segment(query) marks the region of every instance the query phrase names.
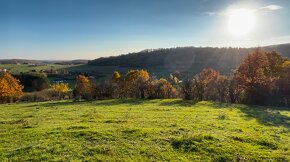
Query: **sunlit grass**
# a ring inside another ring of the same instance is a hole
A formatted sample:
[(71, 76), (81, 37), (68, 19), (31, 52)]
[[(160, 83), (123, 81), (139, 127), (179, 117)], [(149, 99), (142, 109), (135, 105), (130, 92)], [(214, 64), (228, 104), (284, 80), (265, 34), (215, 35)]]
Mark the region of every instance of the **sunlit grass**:
[(66, 161), (77, 160), (86, 160), (95, 161), (99, 160), (114, 161), (118, 160), (127, 161), (146, 161), (150, 160), (165, 161), (232, 161), (238, 158), (253, 161), (261, 161), (265, 160), (284, 161), (290, 160), (290, 111), (276, 108), (264, 107), (250, 107), (243, 105), (222, 104), (207, 102), (200, 102), (196, 104), (180, 100), (105, 100), (90, 102), (73, 102), (69, 101), (38, 103), (25, 103), (0, 105), (0, 160), (24, 161), (33, 160), (37, 161), (46, 160)]

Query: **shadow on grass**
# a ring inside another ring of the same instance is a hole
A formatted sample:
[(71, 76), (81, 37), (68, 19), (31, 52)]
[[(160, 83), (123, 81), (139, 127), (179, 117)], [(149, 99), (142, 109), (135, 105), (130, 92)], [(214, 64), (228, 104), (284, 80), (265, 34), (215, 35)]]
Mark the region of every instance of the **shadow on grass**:
[(240, 110), (244, 113), (245, 113), (247, 117), (252, 118), (256, 118), (258, 122), (259, 122), (265, 125), (274, 126), (282, 126), (287, 128), (290, 129), (290, 117), (288, 116), (282, 115), (279, 111), (275, 111), (278, 109), (267, 109), (266, 107), (250, 106), (246, 106), (248, 107), (240, 108)]
[(145, 102), (149, 101), (150, 100), (142, 99), (116, 99), (114, 100), (97, 100), (97, 101), (93, 103), (93, 105), (108, 106), (113, 106), (122, 104), (129, 105), (139, 105), (144, 103)]
[(165, 100), (158, 105), (163, 106), (179, 106), (186, 107), (190, 107), (196, 104), (197, 102), (190, 100), (185, 100), (187, 101), (179, 99), (177, 100)]
[(103, 100), (85, 101), (67, 101), (65, 102), (61, 101), (49, 102), (41, 103), (33, 105), (30, 105), (30, 107), (35, 106), (54, 107), (61, 106), (79, 106), (83, 105), (96, 106), (112, 106), (124, 104), (129, 105), (137, 105), (142, 104), (149, 100), (135, 99), (115, 99), (111, 100)]
[(290, 129), (290, 117), (282, 114), (281, 115), (280, 111), (289, 111), (289, 109), (284, 107), (271, 107), (271, 108), (264, 106), (245, 105), (239, 104), (219, 103), (212, 103), (212, 106), (216, 108), (236, 108), (238, 109), (245, 114), (247, 118), (254, 118), (260, 123), (264, 125), (273, 126), (282, 126), (286, 128)]

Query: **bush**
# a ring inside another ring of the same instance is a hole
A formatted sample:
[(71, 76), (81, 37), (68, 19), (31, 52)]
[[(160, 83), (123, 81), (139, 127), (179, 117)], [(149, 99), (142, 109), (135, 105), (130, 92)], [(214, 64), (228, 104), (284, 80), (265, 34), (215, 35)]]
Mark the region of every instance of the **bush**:
[(52, 101), (64, 99), (70, 99), (72, 95), (71, 96), (71, 92), (67, 92), (63, 98), (61, 98), (59, 97), (59, 93), (55, 91), (52, 89), (47, 89), (42, 91), (36, 92), (25, 93), (20, 99), (20, 101), (25, 102), (37, 102)]

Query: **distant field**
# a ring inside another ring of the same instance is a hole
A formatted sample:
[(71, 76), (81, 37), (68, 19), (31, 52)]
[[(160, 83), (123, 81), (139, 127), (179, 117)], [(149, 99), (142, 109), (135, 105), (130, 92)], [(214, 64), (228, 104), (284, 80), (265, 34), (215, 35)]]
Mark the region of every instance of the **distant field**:
[(250, 107), (243, 105), (237, 105), (202, 102), (196, 104), (179, 100), (105, 100), (90, 102), (73, 102), (69, 101), (37, 103), (24, 103), (0, 105), (0, 161), (43, 161), (47, 160), (56, 161), (151, 161), (235, 161), (239, 158), (251, 161), (290, 161), (290, 110), (267, 107)]
[(18, 74), (22, 72), (30, 72), (32, 70), (40, 71), (41, 70), (49, 70), (51, 69), (56, 70), (66, 68), (72, 67), (74, 65), (63, 65), (49, 64), (41, 66), (32, 66), (24, 64), (16, 65), (18, 64), (0, 64), (0, 68), (5, 68), (9, 70), (9, 71), (13, 73)]

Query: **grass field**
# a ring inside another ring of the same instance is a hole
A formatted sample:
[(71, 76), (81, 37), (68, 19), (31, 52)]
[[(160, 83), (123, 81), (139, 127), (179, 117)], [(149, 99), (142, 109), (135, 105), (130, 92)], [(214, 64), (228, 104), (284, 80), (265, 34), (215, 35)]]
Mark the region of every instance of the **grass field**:
[(200, 102), (196, 104), (179, 100), (110, 100), (87, 102), (73, 102), (69, 101), (36, 103), (24, 103), (0, 105), (0, 161), (39, 161), (43, 160), (60, 161), (145, 161), (235, 161), (239, 159), (251, 161), (290, 161), (290, 111), (285, 109), (239, 105), (223, 104), (207, 102)]

